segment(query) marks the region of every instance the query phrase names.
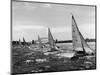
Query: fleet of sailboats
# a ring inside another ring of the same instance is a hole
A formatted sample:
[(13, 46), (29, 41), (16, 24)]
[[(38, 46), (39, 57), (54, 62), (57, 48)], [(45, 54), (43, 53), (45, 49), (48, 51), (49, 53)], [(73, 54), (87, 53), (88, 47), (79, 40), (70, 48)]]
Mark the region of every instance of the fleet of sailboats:
[[(72, 14), (72, 41), (73, 51), (72, 49), (74, 56), (80, 56), (91, 55), (92, 54), (93, 55), (94, 54), (94, 50), (90, 48), (88, 44), (87, 43), (79, 30), (79, 29), (75, 20), (74, 16)], [(56, 45), (55, 41), (50, 30), (50, 28), (48, 28), (48, 37), (49, 51), (47, 52), (51, 52), (60, 51), (60, 50)], [(43, 50), (44, 46), (43, 48), (44, 45), (41, 40), (40, 36), (38, 36), (38, 46), (40, 50)], [(26, 42), (24, 38), (23, 39), (24, 44)], [(19, 44), (21, 44), (20, 39), (19, 40)]]
[[(18, 71), (25, 68), (25, 72), (23, 69), (22, 72), (22, 73), (24, 72), (33, 73), (31, 72), (35, 73), (55, 71), (60, 71), (67, 70), (65, 71), (74, 70), (82, 69), (80, 70), (88, 69), (92, 69), (91, 67), (92, 65), (94, 70), (95, 67), (93, 66), (96, 66), (94, 60), (95, 62), (95, 50), (91, 49), (90, 47), (85, 40), (79, 29), (75, 20), (74, 16), (72, 14), (71, 18), (72, 22), (71, 20), (72, 28), (72, 44), (69, 46), (73, 48), (69, 50), (68, 45), (62, 45), (65, 49), (61, 48), (61, 44), (59, 47), (57, 45), (50, 30), (50, 28), (48, 28), (48, 36), (47, 41), (45, 44), (42, 39), (38, 34), (38, 40), (35, 41), (35, 43), (28, 45), (28, 41), (27, 43), (23, 37), (23, 42), (21, 42), (20, 38), (18, 43), (17, 41), (17, 43), (18, 47), (15, 46), (14, 48), (15, 52), (13, 50), (13, 59), (16, 59), (16, 61), (13, 61), (12, 67), (15, 67), (13, 68), (16, 75), (17, 71), (19, 74), (21, 71)], [(17, 67), (21, 67), (21, 69), (17, 69)], [(61, 70), (60, 68), (61, 66)], [(67, 35), (67, 32), (66, 33)], [(18, 48), (20, 49), (17, 49)], [(94, 61), (91, 61), (92, 60)], [(23, 67), (24, 66), (26, 67)]]
[[(93, 55), (94, 54), (94, 50), (90, 48), (88, 44), (86, 42), (84, 38), (79, 30), (77, 26), (77, 24), (73, 15), (72, 16), (72, 38), (73, 52), (73, 57), (76, 56), (80, 56), (91, 55), (92, 54)], [(48, 28), (48, 39), (51, 51), (53, 51), (58, 50), (55, 48), (57, 48), (54, 40), (52, 35), (50, 31), (50, 28)]]

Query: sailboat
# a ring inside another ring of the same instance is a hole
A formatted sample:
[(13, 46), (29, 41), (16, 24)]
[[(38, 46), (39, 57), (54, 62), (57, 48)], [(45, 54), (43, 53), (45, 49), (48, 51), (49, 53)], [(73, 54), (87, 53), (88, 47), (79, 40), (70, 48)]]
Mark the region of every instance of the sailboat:
[(21, 42), (20, 37), (19, 40), (18, 44), (21, 46), (22, 45)]
[(41, 40), (38, 34), (38, 45), (40, 50), (42, 50), (43, 49), (43, 45)]
[(19, 44), (18, 48), (22, 48), (22, 43), (19, 37), (18, 45)]
[(48, 28), (48, 41), (50, 49), (50, 52), (57, 51), (58, 51), (58, 49), (56, 45), (53, 37), (51, 33), (50, 28)]
[(75, 55), (73, 56), (82, 56), (94, 54), (93, 49), (92, 50), (86, 42), (84, 38), (79, 30), (77, 26), (77, 24), (73, 15), (72, 16), (72, 36), (73, 48), (74, 52), (75, 50)]
[(23, 48), (30, 48), (24, 37), (23, 38)]
[(26, 45), (26, 42), (23, 36), (23, 45)]

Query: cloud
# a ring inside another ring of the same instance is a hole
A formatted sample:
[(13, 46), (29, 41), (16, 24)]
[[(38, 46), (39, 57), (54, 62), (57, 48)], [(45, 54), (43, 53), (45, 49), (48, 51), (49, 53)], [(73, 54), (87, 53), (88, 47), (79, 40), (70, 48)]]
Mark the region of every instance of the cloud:
[(51, 7), (51, 4), (43, 4), (43, 7)]
[(19, 25), (21, 26), (15, 26), (14, 25), (13, 30), (17, 31), (28, 30), (32, 30), (30, 29), (37, 30), (45, 29), (45, 27), (44, 26), (32, 25), (27, 25), (29, 26), (23, 25)]
[[(95, 14), (94, 7), (83, 6), (67, 5), (60, 5), (45, 3), (33, 3), (21, 2), (17, 2), (13, 4), (13, 21), (12, 19), (13, 23), (13, 30), (16, 31), (12, 33), (14, 33), (14, 36), (17, 40), (17, 37), (23, 36), (27, 38), (30, 38), (30, 40), (34, 38), (35, 39), (37, 39), (37, 34), (41, 35), (39, 36), (45, 36), (43, 37), (47, 36), (48, 31), (48, 27), (50, 27), (51, 32), (53, 36), (60, 39), (65, 39), (63, 38), (70, 39), (71, 37), (71, 15), (68, 13), (72, 12), (75, 17), (75, 19), (80, 31), (83, 35), (84, 36), (89, 37), (93, 37), (95, 34), (95, 28), (94, 30), (95, 24)], [(16, 35), (18, 32), (18, 36)], [(67, 38), (66, 36), (67, 33)]]
[(15, 10), (18, 9), (25, 10), (23, 9), (32, 10), (38, 7), (36, 6), (32, 3), (24, 2), (14, 2), (16, 1), (12, 2), (12, 6), (14, 7), (11, 7)]
[(24, 8), (29, 9), (27, 10), (31, 10), (37, 8), (37, 7), (33, 5), (35, 4), (29, 3), (24, 3)]
[(52, 33), (56, 33), (67, 32), (67, 30), (70, 30), (66, 27), (56, 27), (58, 28), (53, 28), (51, 29)]

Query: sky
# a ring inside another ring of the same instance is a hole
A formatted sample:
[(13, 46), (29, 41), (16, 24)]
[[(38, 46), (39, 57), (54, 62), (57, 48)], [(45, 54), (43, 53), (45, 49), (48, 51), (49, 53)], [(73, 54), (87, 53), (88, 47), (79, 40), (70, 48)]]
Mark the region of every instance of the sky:
[(95, 7), (93, 6), (83, 6), (75, 5), (71, 5), (65, 4), (67, 5), (58, 4), (44, 3), (28, 2), (20, 2), (13, 1), (12, 4), (12, 39), (15, 40), (19, 40), (19, 37), (22, 41), (23, 37), (24, 37), (26, 41), (37, 40), (38, 36), (38, 34), (41, 38), (44, 37), (48, 37), (48, 28), (50, 28), (52, 34), (54, 38), (54, 39), (63, 40), (71, 40), (72, 38), (72, 27), (71, 23), (72, 21), (71, 14), (73, 14), (76, 21), (78, 27), (84, 38), (95, 38)]

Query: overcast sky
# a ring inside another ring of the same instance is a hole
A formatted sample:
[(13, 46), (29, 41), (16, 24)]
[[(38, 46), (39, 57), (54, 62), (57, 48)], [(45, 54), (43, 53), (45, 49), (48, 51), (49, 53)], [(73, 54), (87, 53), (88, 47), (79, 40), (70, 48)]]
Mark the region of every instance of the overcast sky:
[(20, 37), (21, 41), (23, 37), (24, 37), (26, 41), (37, 40), (38, 34), (41, 37), (47, 37), (47, 32), (48, 26), (51, 30), (51, 32), (54, 38), (54, 39), (63, 40), (67, 40), (72, 39), (71, 24), (72, 21), (71, 17), (71, 13), (73, 14), (77, 23), (78, 27), (80, 31), (84, 37), (85, 38), (95, 38), (95, 7), (91, 6), (86, 6), (70, 5), (63, 5), (55, 4), (41, 3), (37, 3), (21, 2), (17, 2), (13, 1), (12, 4), (12, 34), (13, 40), (19, 40)]

